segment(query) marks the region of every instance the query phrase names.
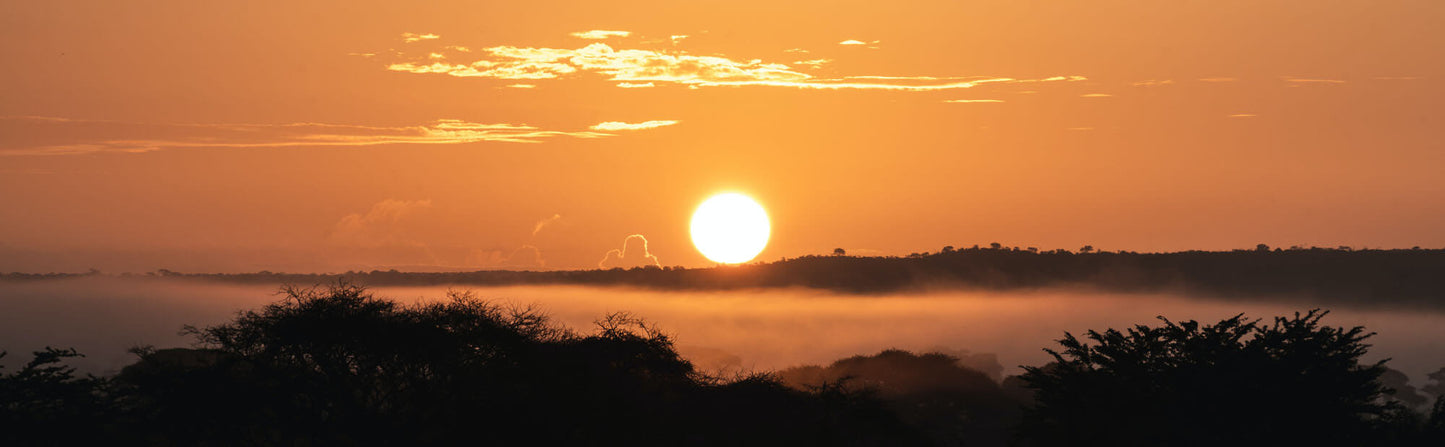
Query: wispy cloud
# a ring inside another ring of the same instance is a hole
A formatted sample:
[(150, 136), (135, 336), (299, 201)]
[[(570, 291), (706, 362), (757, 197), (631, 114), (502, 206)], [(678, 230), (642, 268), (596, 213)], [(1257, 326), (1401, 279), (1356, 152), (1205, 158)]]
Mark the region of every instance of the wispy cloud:
[(1141, 87), (1149, 87), (1169, 85), (1175, 84), (1173, 80), (1154, 80), (1150, 80), (1136, 81), (1131, 84), (1132, 86)]
[(832, 62), (832, 59), (823, 59), (819, 59), (803, 60), (793, 62), (793, 64), (803, 66), (807, 66), (814, 69), (820, 68), (821, 66)]
[(524, 89), (533, 89), (537, 86), (533, 84), (510, 84), (505, 86), (509, 88)]
[(656, 86), (652, 82), (640, 83), (635, 83), (623, 82), (615, 85), (620, 88), (651, 88)]
[(1080, 97), (1089, 98), (1100, 98), (1111, 97), (1114, 95), (1102, 93), (1091, 93), (1087, 94), (1084, 94)]
[[(720, 56), (698, 56), (679, 51), (620, 49), (598, 42), (576, 49), (569, 49), (498, 46), (482, 50), (488, 58), (464, 63), (433, 59), (391, 63), (386, 67), (390, 70), (421, 74), (444, 74), (452, 76), (517, 80), (556, 79), (575, 75), (590, 74), (605, 76), (608, 80), (631, 84), (670, 83), (699, 87), (740, 86), (767, 86), (825, 90), (859, 90), (930, 91), (970, 88), (989, 83), (1012, 83), (1078, 81), (1086, 79), (1080, 76), (1058, 76), (1040, 79), (1016, 79), (1003, 77), (857, 76), (835, 79), (819, 78), (788, 65), (755, 59), (742, 61)], [(807, 65), (821, 60), (799, 61), (796, 65)]]
[(593, 126), (593, 130), (570, 131), (545, 129), (523, 124), (491, 124), (452, 119), (442, 119), (421, 125), (395, 127), (316, 123), (267, 124), (160, 124), (86, 120), (46, 117), (0, 117), (0, 129), (9, 129), (20, 135), (39, 135), (28, 141), (11, 141), (0, 147), (0, 155), (61, 155), (95, 153), (138, 153), (169, 149), (224, 149), (314, 147), (355, 147), (400, 144), (444, 145), (489, 142), (538, 143), (548, 139), (563, 137), (591, 139), (612, 136), (607, 130), (638, 130), (672, 124), (676, 121), (656, 121), (634, 124), (621, 123)]
[(942, 102), (949, 103), (1003, 103), (1003, 100), (989, 99), (957, 99), (953, 100), (946, 100)]
[(574, 37), (583, 39), (596, 40), (607, 39), (613, 37), (627, 37), (632, 33), (628, 31), (602, 30), (590, 30), (588, 31), (574, 32), (570, 34)]
[(439, 35), (428, 33), (422, 34), (406, 32), (401, 35), (404, 42), (411, 43), (427, 40), (431, 40), (440, 39)]
[(1297, 84), (1330, 85), (1345, 84), (1346, 80), (1330, 79), (1297, 78), (1283, 77), (1283, 80), (1290, 83)]
[(366, 214), (354, 213), (345, 216), (337, 222), (328, 238), (333, 244), (367, 247), (376, 247), (396, 245), (407, 246), (420, 245), (406, 236), (406, 232), (402, 223), (409, 216), (430, 208), (432, 204), (431, 200), (408, 201), (393, 199), (388, 199), (374, 204)]
[(1203, 82), (1216, 83), (1236, 82), (1240, 79), (1232, 77), (1211, 77), (1209, 78), (1201, 78), (1197, 80)]
[(534, 226), (532, 233), (534, 237), (539, 233), (546, 227), (553, 224), (562, 219), (562, 216), (559, 214), (554, 214), (553, 216), (543, 219), (537, 222)]
[(1240, 114), (1234, 114), (1228, 115), (1228, 117), (1233, 118), (1250, 118), (1258, 116), (1254, 114), (1242, 113), (1238, 113)]
[(588, 129), (600, 131), (641, 130), (673, 125), (679, 122), (675, 120), (653, 120), (639, 123), (630, 123), (613, 121), (600, 123), (592, 126)]

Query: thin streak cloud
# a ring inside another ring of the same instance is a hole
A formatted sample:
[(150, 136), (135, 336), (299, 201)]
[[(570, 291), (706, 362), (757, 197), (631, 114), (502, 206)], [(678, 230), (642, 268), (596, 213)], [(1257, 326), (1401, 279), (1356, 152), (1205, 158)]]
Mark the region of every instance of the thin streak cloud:
[(7, 128), (28, 128), (45, 131), (31, 133), (48, 135), (47, 139), (11, 142), (5, 147), (0, 147), (0, 155), (68, 155), (92, 153), (139, 153), (170, 149), (230, 149), (308, 147), (358, 147), (397, 144), (445, 145), (489, 142), (536, 143), (559, 137), (591, 139), (614, 136), (601, 130), (641, 130), (675, 124), (677, 121), (652, 121), (634, 124), (613, 122), (595, 125), (592, 130), (573, 131), (544, 129), (529, 125), (477, 123), (453, 119), (440, 119), (423, 125), (390, 127), (319, 123), (263, 124), (156, 124), (43, 117), (0, 117)]
[(1344, 84), (1348, 82), (1344, 80), (1330, 79), (1293, 78), (1286, 78), (1285, 81), (1290, 83), (1301, 84), (1314, 84), (1318, 85), (1337, 84)]
[(588, 30), (590, 31), (575, 32), (571, 33), (572, 36), (583, 39), (594, 40), (598, 40), (607, 39), (613, 37), (626, 37), (632, 34), (628, 31), (602, 30)]
[(429, 33), (421, 34), (408, 32), (402, 34), (403, 41), (406, 43), (412, 43), (427, 40), (431, 40), (440, 39), (439, 35)]
[(1002, 103), (1005, 101), (993, 99), (956, 99), (954, 100), (946, 100), (942, 102), (949, 103)]
[(604, 131), (637, 130), (649, 129), (673, 125), (677, 124), (680, 121), (672, 120), (653, 120), (639, 123), (630, 123), (613, 121), (600, 123), (590, 127), (591, 130)]

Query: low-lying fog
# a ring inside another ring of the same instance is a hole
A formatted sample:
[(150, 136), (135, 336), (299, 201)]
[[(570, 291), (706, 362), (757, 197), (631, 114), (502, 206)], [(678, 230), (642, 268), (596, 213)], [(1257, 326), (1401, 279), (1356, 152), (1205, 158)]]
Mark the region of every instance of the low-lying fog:
[[(674, 335), (681, 351), (707, 367), (730, 363), (758, 372), (803, 364), (823, 364), (855, 354), (872, 354), (887, 348), (996, 353), (1007, 374), (1018, 374), (1017, 364), (1040, 365), (1050, 359), (1040, 348), (1053, 347), (1064, 332), (1157, 323), (1156, 314), (1178, 321), (1193, 319), (1211, 323), (1241, 312), (1258, 319), (1308, 310), (1307, 306), (1261, 301), (1226, 301), (1147, 294), (1109, 294), (1063, 290), (1008, 293), (960, 291), (878, 296), (839, 295), (809, 290), (681, 292), (564, 286), (506, 287), (457, 287), (493, 301), (518, 305), (534, 304), (559, 322), (579, 331), (590, 331), (592, 321), (612, 311), (631, 311)], [(0, 349), (11, 352), (3, 361), (8, 370), (29, 359), (29, 352), (45, 346), (75, 347), (88, 357), (71, 363), (90, 373), (114, 372), (134, 359), (124, 351), (134, 345), (189, 346), (192, 340), (177, 333), (184, 324), (207, 325), (225, 322), (241, 309), (255, 308), (278, 299), (276, 286), (202, 283), (171, 279), (98, 277), (66, 280), (0, 283)], [(1336, 308), (1323, 322), (1336, 326), (1362, 325), (1376, 332), (1368, 360), (1393, 357), (1388, 365), (1409, 375), (1416, 385), (1423, 383), (1425, 374), (1445, 366), (1445, 312)], [(446, 299), (447, 287), (373, 287), (378, 296), (409, 302)]]

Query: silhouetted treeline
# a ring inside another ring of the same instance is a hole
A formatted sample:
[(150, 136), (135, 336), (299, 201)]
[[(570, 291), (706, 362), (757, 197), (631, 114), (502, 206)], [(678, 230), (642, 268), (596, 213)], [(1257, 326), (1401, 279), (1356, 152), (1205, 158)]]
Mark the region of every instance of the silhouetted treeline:
[[(349, 272), (342, 274), (299, 274), (264, 272), (241, 274), (188, 274), (161, 270), (148, 276), (265, 284), (314, 284), (346, 280), (369, 285), (423, 286), (428, 285), (467, 285), (490, 286), (540, 284), (564, 284), (644, 287), (669, 290), (803, 287), (850, 293), (881, 293), (938, 288), (1005, 290), (1057, 287), (1084, 287), (1113, 292), (1181, 292), (1227, 297), (1271, 296), (1309, 298), (1312, 303), (1406, 307), (1445, 307), (1445, 249), (1378, 250), (1324, 249), (1320, 248), (1270, 249), (1261, 245), (1257, 249), (1222, 252), (1195, 251), (1171, 253), (1100, 252), (1088, 247), (1078, 252), (1060, 250), (1046, 251), (1001, 247), (955, 249), (949, 246), (936, 253), (919, 253), (906, 257), (809, 256), (769, 263), (694, 269), (677, 267), (566, 271), (488, 271), (449, 273), (420, 273), (392, 271)], [(0, 279), (18, 280), (67, 278), (91, 274), (4, 274)]]
[(1066, 333), (1050, 363), (998, 381), (967, 364), (993, 370), (987, 356), (959, 357), (890, 350), (819, 365), (724, 379), (702, 374), (678, 354), (669, 337), (626, 313), (608, 315), (586, 336), (561, 328), (533, 310), (497, 307), (459, 292), (448, 302), (407, 306), (373, 297), (360, 287), (343, 284), (325, 289), (287, 289), (283, 300), (218, 326), (186, 329), (199, 344), (193, 349), (134, 349), (139, 360), (111, 377), (79, 376), (63, 363), (73, 350), (47, 349), (13, 373), (0, 373), (0, 445), (621, 445), (1183, 445), (1440, 446), (1445, 435), (1445, 368), (1429, 377), (1437, 383), (1421, 388), (1435, 404), (1427, 410), (1413, 389), (1401, 395), (1388, 384), (1404, 382), (1379, 363), (1361, 364), (1370, 332), (1322, 325), (1323, 311), (1277, 318), (1270, 325), (1238, 316), (1207, 326), (1194, 321), (1088, 332), (1082, 340)]
[(642, 321), (621, 313), (608, 316), (587, 336), (562, 329), (531, 310), (500, 308), (461, 294), (446, 303), (409, 306), (374, 298), (359, 287), (342, 285), (324, 291), (290, 289), (286, 299), (216, 327), (188, 329), (201, 344), (201, 349), (136, 349), (139, 360), (113, 377), (80, 377), (59, 362), (73, 351), (46, 351), (14, 374), (0, 376), (0, 445), (600, 445), (910, 445), (922, 442), (876, 400), (838, 387), (810, 392), (789, 388), (767, 375), (722, 380), (700, 374), (674, 350), (671, 340)]

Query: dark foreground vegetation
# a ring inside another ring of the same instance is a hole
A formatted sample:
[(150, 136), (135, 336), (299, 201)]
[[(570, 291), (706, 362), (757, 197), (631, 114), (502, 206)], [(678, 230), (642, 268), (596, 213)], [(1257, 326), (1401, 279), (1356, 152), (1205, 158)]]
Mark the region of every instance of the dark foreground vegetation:
[[(881, 293), (942, 288), (1005, 290), (1066, 287), (1084, 287), (1102, 291), (1192, 293), (1220, 297), (1298, 297), (1335, 306), (1361, 306), (1445, 309), (1445, 249), (1356, 250), (1348, 247), (1273, 249), (1262, 244), (1250, 250), (1161, 253), (1110, 252), (1086, 246), (1076, 251), (993, 246), (956, 249), (950, 246), (933, 253), (918, 253), (905, 257), (852, 257), (840, 248), (831, 256), (810, 256), (749, 265), (691, 269), (680, 267), (561, 271), (402, 272), (394, 270), (353, 271), (342, 274), (304, 274), (265, 272), (238, 274), (181, 273), (162, 270), (145, 275), (257, 284), (304, 284), (333, 283), (340, 280), (379, 286), (568, 284), (642, 287), (669, 290), (711, 290), (800, 287), (850, 293)], [(0, 274), (0, 278), (11, 281), (76, 277), (88, 274), (10, 274)]]
[(135, 349), (138, 360), (111, 377), (79, 376), (63, 363), (74, 351), (48, 349), (14, 372), (0, 371), (0, 445), (985, 445), (1186, 445), (1439, 446), (1445, 438), (1445, 370), (1435, 374), (1423, 397), (1383, 364), (1360, 364), (1368, 334), (1362, 329), (1321, 325), (1322, 311), (1277, 318), (1268, 323), (1239, 316), (1210, 325), (1190, 321), (1064, 336), (1052, 362), (999, 381), (949, 355), (890, 351), (772, 373), (718, 377), (700, 372), (679, 356), (668, 336), (626, 313), (603, 317), (589, 334), (563, 329), (532, 310), (501, 308), (460, 293), (445, 303), (406, 306), (373, 297), (361, 287), (342, 284), (324, 289), (288, 289), (283, 300), (218, 326), (186, 329), (198, 341), (195, 349)]

